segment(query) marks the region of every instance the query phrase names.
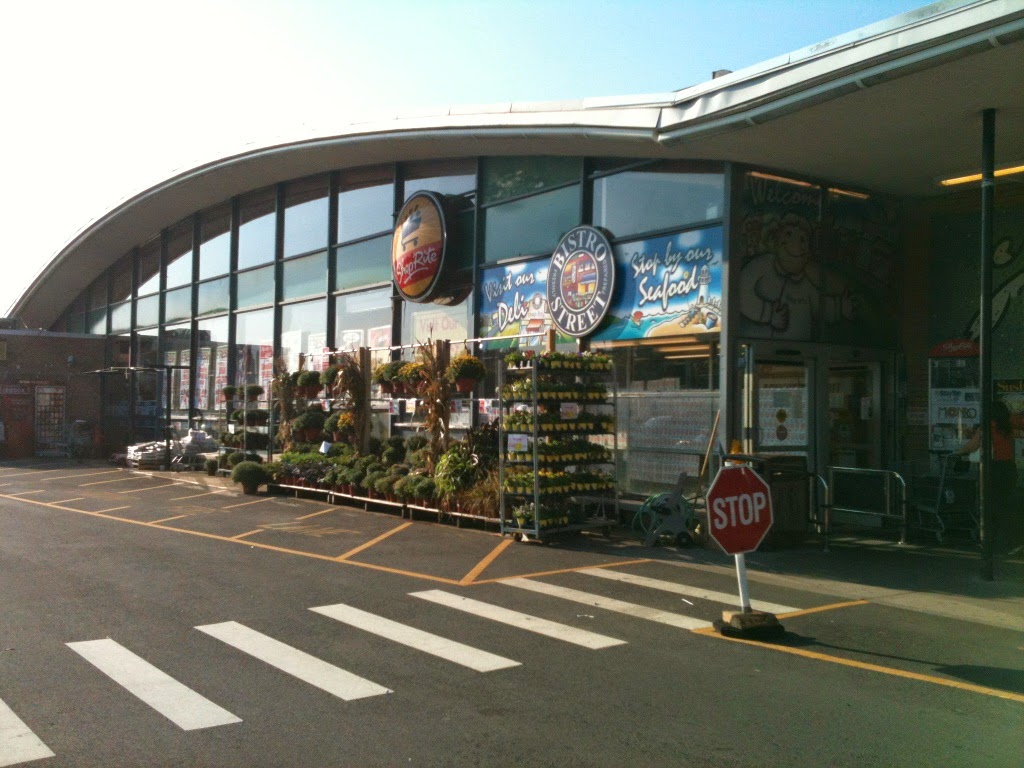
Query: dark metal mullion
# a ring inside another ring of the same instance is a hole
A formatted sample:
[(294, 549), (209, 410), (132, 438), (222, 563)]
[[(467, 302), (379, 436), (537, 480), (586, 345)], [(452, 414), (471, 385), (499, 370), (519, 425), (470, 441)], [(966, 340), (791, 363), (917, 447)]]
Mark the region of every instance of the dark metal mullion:
[(329, 175), (328, 192), (328, 244), (327, 281), (326, 346), (333, 350), (336, 346), (336, 316), (337, 299), (335, 295), (338, 251), (336, 240), (339, 210), (340, 173), (334, 172)]
[(201, 234), (201, 218), (200, 214), (193, 214), (192, 226), (191, 261), (192, 260), (190, 301), (191, 305), (190, 318), (190, 347), (188, 407), (187, 418), (191, 429), (193, 412), (197, 407), (196, 394), (198, 390), (197, 383), (199, 346), (197, 317), (198, 311), (199, 248)]
[(275, 221), (274, 289), (273, 326), (273, 352), (275, 360), (282, 352), (281, 341), (282, 323), (283, 279), (284, 272), (283, 265), (284, 243), (285, 193), (285, 184), (281, 183), (276, 186)]
[[(396, 347), (401, 345), (402, 318), (403, 312), (403, 301), (392, 279), (391, 283), (392, 297), (392, 312), (391, 345)], [(404, 178), (399, 178), (397, 162), (393, 167), (393, 229), (397, 221), (397, 217), (404, 202)], [(401, 356), (399, 351), (391, 356), (396, 359)]]
[(229, 247), (229, 316), (228, 339), (227, 379), (228, 385), (235, 385), (237, 377), (237, 351), (236, 336), (238, 300), (237, 274), (238, 268), (240, 218), (241, 205), (240, 198), (236, 195), (231, 202), (231, 217)]

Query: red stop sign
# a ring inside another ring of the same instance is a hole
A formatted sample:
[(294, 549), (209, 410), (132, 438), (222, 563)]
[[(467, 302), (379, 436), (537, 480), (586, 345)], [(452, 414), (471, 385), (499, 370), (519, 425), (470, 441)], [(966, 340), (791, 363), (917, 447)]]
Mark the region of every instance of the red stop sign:
[(709, 534), (727, 554), (739, 554), (756, 550), (772, 525), (773, 519), (771, 495), (769, 486), (758, 474), (748, 467), (722, 467), (716, 476), (707, 493), (708, 526)]

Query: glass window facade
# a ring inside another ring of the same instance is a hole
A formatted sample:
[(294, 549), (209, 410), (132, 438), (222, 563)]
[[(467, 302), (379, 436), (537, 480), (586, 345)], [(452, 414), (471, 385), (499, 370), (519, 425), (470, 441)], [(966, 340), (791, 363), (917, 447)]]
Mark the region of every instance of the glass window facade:
[(275, 257), (276, 229), (276, 192), (273, 188), (242, 196), (240, 208), (240, 221), (238, 239), (238, 268), (243, 269), (271, 262)]
[(284, 256), (287, 257), (325, 248), (328, 244), (329, 226), (328, 221), (329, 209), (327, 176), (289, 183), (286, 188), (284, 219)]
[[(616, 247), (639, 242), (647, 243), (715, 225), (725, 217), (722, 170), (707, 164), (634, 160), (585, 161), (575, 156), (446, 159), (349, 169), (297, 179), (245, 193), (187, 217), (131, 249), (67, 306), (60, 323), (71, 332), (131, 334), (138, 364), (186, 366), (175, 371), (171, 390), (175, 419), (187, 418), (190, 407), (216, 413), (225, 384), (270, 383), (276, 362), (294, 371), (302, 355), (316, 355), (329, 345), (336, 349), (377, 348), (375, 361), (386, 358), (393, 339), (404, 345), (444, 339), (459, 341), (487, 332), (488, 320), (482, 319), (484, 275), (502, 271), (512, 276), (551, 253), (563, 233), (586, 220), (611, 231)], [(390, 254), (396, 204), (419, 190), (462, 198), (449, 233), (450, 305), (409, 303), (393, 298)], [(673, 363), (639, 351), (628, 359), (637, 378), (678, 378), (687, 387), (700, 388), (700, 362)], [(157, 376), (146, 388), (144, 404), (163, 396)], [(158, 418), (163, 402), (136, 414), (139, 420)], [(332, 231), (331, 206), (336, 206), (337, 219)], [(564, 336), (560, 349), (574, 345)]]
[[(327, 345), (326, 322), (326, 300), (315, 301), (283, 306), (281, 312), (281, 356), (290, 371), (299, 369), (299, 355), (319, 354)], [(313, 364), (307, 364), (306, 368), (316, 368), (321, 361), (317, 359)]]

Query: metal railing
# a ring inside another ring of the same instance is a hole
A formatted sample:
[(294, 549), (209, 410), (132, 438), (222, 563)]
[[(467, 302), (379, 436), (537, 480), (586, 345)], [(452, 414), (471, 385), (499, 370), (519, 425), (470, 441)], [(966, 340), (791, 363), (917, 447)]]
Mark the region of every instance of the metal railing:
[[(826, 550), (833, 521), (833, 513), (837, 512), (876, 517), (883, 520), (895, 520), (900, 522), (900, 544), (906, 544), (909, 524), (909, 511), (906, 482), (900, 474), (894, 471), (844, 467), (827, 467), (827, 480), (822, 481), (826, 496), (824, 530)], [(857, 498), (848, 498), (844, 492), (837, 495), (837, 482), (851, 476), (856, 479), (873, 478), (881, 482), (877, 487), (859, 481), (856, 488), (863, 493)], [(865, 499), (873, 489), (876, 493), (873, 497)]]

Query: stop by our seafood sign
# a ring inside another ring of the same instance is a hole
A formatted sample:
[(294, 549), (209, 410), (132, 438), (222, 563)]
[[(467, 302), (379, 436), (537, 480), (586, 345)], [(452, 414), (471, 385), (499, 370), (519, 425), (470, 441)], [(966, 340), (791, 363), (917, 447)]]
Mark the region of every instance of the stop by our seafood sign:
[(770, 487), (758, 474), (748, 467), (723, 467), (718, 473), (707, 493), (708, 527), (709, 536), (728, 554), (735, 555), (756, 550), (772, 525), (773, 515)]

